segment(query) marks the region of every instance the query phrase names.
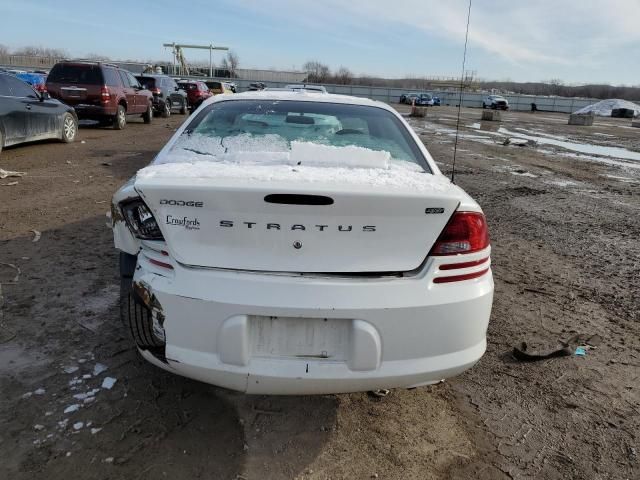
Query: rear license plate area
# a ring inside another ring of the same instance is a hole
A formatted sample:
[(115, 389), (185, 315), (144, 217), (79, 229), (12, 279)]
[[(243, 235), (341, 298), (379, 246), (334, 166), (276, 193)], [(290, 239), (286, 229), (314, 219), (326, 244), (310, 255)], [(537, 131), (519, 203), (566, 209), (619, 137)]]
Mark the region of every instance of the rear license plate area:
[(351, 325), (350, 319), (283, 317), (249, 316), (249, 322), (251, 355), (256, 357), (289, 358), (337, 361), (346, 361)]

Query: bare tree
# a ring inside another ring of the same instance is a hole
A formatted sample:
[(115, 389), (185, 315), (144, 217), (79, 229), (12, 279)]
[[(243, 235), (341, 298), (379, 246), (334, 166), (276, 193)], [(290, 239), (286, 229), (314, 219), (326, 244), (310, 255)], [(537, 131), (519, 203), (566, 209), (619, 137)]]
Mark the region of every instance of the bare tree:
[(111, 58), (107, 56), (95, 53), (89, 53), (86, 55), (86, 59), (95, 61), (99, 61), (106, 62), (111, 61)]
[(225, 59), (224, 59), (227, 65), (227, 69), (229, 70), (232, 77), (236, 77), (236, 71), (239, 66), (239, 56), (235, 51), (231, 50), (228, 51)]
[(63, 49), (51, 48), (39, 46), (25, 46), (15, 51), (14, 54), (18, 55), (33, 56), (39, 56), (54, 57), (59, 58), (68, 56), (66, 51)]
[(303, 69), (307, 72), (308, 75), (307, 80), (310, 82), (316, 82), (320, 83), (328, 80), (331, 74), (330, 70), (328, 66), (316, 60), (312, 60), (307, 62), (303, 65)]
[(334, 81), (338, 84), (345, 84), (343, 85), (351, 84), (353, 79), (353, 73), (346, 67), (342, 66), (334, 73)]

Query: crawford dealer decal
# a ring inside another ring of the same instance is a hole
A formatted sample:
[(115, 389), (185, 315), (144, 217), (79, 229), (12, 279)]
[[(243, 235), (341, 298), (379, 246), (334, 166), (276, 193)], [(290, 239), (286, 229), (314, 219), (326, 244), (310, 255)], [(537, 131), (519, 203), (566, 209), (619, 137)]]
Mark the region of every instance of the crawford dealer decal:
[(173, 226), (183, 227), (187, 230), (200, 230), (200, 223), (198, 219), (194, 217), (195, 218), (190, 218), (186, 216), (182, 217), (176, 217), (172, 215), (166, 215), (166, 224)]

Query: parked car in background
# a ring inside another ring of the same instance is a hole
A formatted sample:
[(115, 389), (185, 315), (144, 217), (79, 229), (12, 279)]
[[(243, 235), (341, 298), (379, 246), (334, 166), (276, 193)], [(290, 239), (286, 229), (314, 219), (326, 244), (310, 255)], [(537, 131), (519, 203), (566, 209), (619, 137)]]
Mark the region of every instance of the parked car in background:
[(418, 95), (415, 99), (415, 105), (420, 106), (434, 106), (435, 103), (433, 98), (432, 95), (427, 93), (428, 94), (422, 94)]
[(203, 101), (213, 96), (205, 82), (197, 80), (182, 80), (178, 82), (178, 87), (186, 92), (189, 108), (191, 112), (195, 111)]
[(436, 106), (440, 106), (441, 104), (441, 99), (439, 97), (435, 96), (433, 96), (433, 105)]
[(420, 95), (417, 93), (405, 93), (400, 96), (400, 103), (403, 104), (412, 104), (414, 99), (415, 99)]
[(320, 85), (304, 84), (289, 84), (284, 87), (285, 89), (290, 90), (303, 90), (312, 92), (323, 93), (328, 93), (325, 87)]
[(16, 74), (16, 77), (25, 82), (31, 85), (34, 89), (40, 93), (47, 91), (46, 88), (46, 79), (47, 75), (45, 74), (33, 72), (24, 73)]
[(20, 143), (46, 139), (58, 139), (64, 142), (73, 142), (76, 137), (78, 126), (78, 120), (73, 108), (58, 101), (50, 98), (49, 94), (45, 92), (39, 93), (30, 85), (8, 73), (0, 73), (0, 151), (3, 147)]
[(158, 74), (142, 74), (136, 75), (136, 79), (148, 90), (153, 94), (153, 103), (155, 112), (166, 118), (170, 116), (172, 109), (179, 109), (180, 114), (186, 114), (188, 107), (187, 95), (185, 91), (179, 88), (174, 79), (166, 75)]
[(483, 108), (499, 109), (504, 110), (509, 110), (509, 105), (507, 99), (499, 95), (489, 95), (483, 99), (483, 105), (482, 103)]
[(398, 112), (380, 101), (330, 94), (308, 95), (285, 89), (276, 91), (250, 92), (211, 98), (172, 137), (150, 165), (140, 171), (113, 196), (111, 216), (115, 247), (119, 250), (121, 275), (121, 314), (141, 355), (154, 365), (180, 375), (251, 394), (327, 394), (428, 385), (458, 374), (473, 366), (484, 354), (494, 288), (487, 223), (479, 204), (440, 172), (430, 153)]
[(224, 94), (234, 93), (226, 82), (214, 81), (205, 81), (205, 83), (213, 95)]
[(112, 125), (116, 129), (122, 129), (126, 126), (127, 116), (136, 115), (141, 115), (145, 123), (151, 123), (153, 116), (153, 95), (140, 84), (133, 74), (112, 64), (97, 62), (71, 61), (64, 61), (56, 64), (49, 73), (46, 83), (46, 87), (51, 96), (75, 108), (78, 118), (85, 119), (97, 120), (104, 125)]
[(258, 91), (263, 90), (267, 87), (266, 86), (264, 83), (260, 82), (253, 82), (248, 85), (248, 90), (251, 91)]
[(229, 88), (233, 93), (237, 93), (237, 87), (236, 83), (232, 82), (226, 82)]

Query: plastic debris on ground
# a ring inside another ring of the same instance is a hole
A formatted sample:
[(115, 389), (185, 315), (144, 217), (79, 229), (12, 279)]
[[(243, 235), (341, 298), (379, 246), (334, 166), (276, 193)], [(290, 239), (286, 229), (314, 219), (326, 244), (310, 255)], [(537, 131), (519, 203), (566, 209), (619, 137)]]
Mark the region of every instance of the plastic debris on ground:
[(0, 179), (2, 179), (10, 177), (21, 177), (27, 174), (25, 173), (27, 172), (10, 171), (0, 168)]
[(587, 351), (586, 350), (584, 347), (580, 346), (575, 349), (575, 355), (578, 356), (586, 356)]
[(530, 350), (526, 342), (522, 342), (520, 345), (513, 348), (513, 356), (518, 360), (527, 362), (538, 361), (546, 359), (570, 356), (574, 352), (568, 347), (564, 347), (551, 350)]

